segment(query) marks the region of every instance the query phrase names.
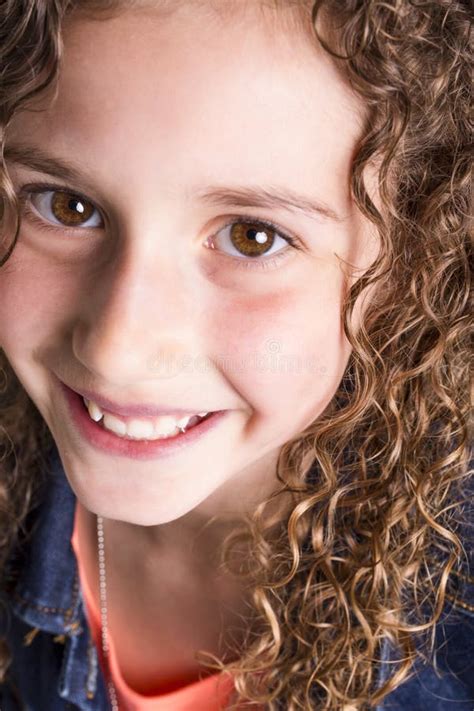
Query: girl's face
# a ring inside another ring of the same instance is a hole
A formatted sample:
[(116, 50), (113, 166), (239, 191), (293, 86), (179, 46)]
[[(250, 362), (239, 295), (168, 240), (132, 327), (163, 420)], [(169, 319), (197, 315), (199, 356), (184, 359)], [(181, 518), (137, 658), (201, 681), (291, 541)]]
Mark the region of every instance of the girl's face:
[[(161, 524), (182, 517), (242, 511), (276, 486), (275, 465), (280, 447), (310, 424), (326, 408), (340, 381), (350, 353), (340, 321), (341, 302), (348, 284), (338, 257), (365, 270), (376, 256), (376, 238), (349, 200), (349, 163), (362, 125), (363, 110), (323, 53), (301, 36), (273, 20), (249, 13), (228, 20), (196, 7), (164, 16), (155, 11), (127, 11), (105, 22), (77, 18), (66, 27), (64, 60), (57, 99), (39, 100), (15, 117), (8, 135), (9, 165), (16, 188), (43, 183), (25, 205), (19, 241), (0, 279), (0, 343), (17, 375), (51, 429), (73, 490), (88, 510), (116, 519), (143, 525)], [(134, 458), (96, 448), (77, 428), (59, 380), (77, 392), (88, 390), (120, 404), (144, 404), (193, 412), (225, 410), (227, 415), (199, 439), (168, 455)], [(274, 222), (273, 232), (259, 220)]]

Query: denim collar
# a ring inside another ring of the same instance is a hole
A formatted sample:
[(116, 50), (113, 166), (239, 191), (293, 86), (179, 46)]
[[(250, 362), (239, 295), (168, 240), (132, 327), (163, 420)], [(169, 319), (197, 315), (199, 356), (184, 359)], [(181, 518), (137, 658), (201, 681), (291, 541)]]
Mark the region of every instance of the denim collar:
[(73, 530), (76, 498), (65, 476), (63, 466), (56, 447), (50, 453), (47, 485), (41, 505), (36, 513), (34, 528), (22, 564), (22, 569), (13, 596), (12, 606), (15, 613), (31, 626), (55, 634), (74, 634), (81, 631), (81, 601), (79, 581), (76, 559), (70, 542)]
[(58, 695), (66, 702), (83, 711), (96, 711), (107, 707), (104, 682), (99, 670), (98, 653), (88, 628), (80, 585), (77, 562), (71, 543), (74, 521), (76, 498), (69, 484), (56, 445), (49, 453), (46, 485), (40, 506), (34, 511), (31, 534), (22, 555), (21, 570), (10, 600), (13, 613), (33, 629), (24, 640), (24, 644), (29, 644), (39, 630), (55, 636), (54, 641), (64, 641), (65, 652), (58, 684)]

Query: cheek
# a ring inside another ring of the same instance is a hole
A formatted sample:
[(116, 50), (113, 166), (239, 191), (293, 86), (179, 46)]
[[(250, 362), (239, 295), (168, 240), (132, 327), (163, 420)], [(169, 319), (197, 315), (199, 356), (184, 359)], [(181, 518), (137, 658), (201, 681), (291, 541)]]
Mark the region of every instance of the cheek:
[(306, 426), (328, 403), (335, 391), (344, 371), (349, 351), (340, 323), (340, 311), (342, 296), (342, 277), (332, 268), (325, 271), (325, 279), (307, 277), (295, 284), (259, 296), (245, 295), (224, 301), (208, 327), (212, 335), (209, 356), (214, 358), (234, 389), (251, 405), (257, 418), (291, 413), (291, 420), (297, 428)]
[(18, 261), (15, 247), (15, 251), (0, 271), (0, 344), (8, 354), (9, 351), (26, 347), (24, 342), (29, 333), (32, 339), (37, 331), (33, 326), (38, 324), (38, 303), (41, 299), (41, 275), (34, 276), (30, 269), (25, 267)]
[(7, 263), (0, 270), (0, 344), (7, 354), (17, 355), (21, 357), (41, 343), (48, 341), (49, 336), (69, 313), (68, 302), (72, 305), (78, 300), (72, 291), (74, 283), (71, 273), (50, 264), (46, 265), (42, 260), (32, 256), (19, 243)]

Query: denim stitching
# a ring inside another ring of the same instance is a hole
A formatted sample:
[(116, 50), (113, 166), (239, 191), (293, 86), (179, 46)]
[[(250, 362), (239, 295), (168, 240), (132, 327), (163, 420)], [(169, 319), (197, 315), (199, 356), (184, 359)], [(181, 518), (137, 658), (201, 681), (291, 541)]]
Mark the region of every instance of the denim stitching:
[(49, 614), (56, 614), (60, 613), (63, 617), (67, 615), (68, 611), (63, 608), (57, 608), (44, 606), (28, 600), (22, 597), (19, 593), (15, 591), (14, 593), (14, 597), (17, 601), (26, 606), (35, 609), (35, 610)]
[(79, 580), (77, 568), (75, 569), (73, 587), (71, 597), (71, 604), (69, 608), (65, 611), (64, 616), (65, 627), (67, 631), (74, 632), (80, 626), (78, 621), (71, 623), (70, 622), (77, 604), (79, 593)]
[[(73, 637), (82, 632), (80, 621), (68, 622), (72, 616), (77, 602), (79, 590), (78, 575), (77, 567), (74, 574), (74, 578), (71, 596), (71, 606), (64, 612), (65, 632), (67, 633), (67, 637), (63, 655), (63, 660), (59, 679), (58, 688), (63, 689), (68, 670), (68, 666), (66, 662), (70, 653), (70, 646), (73, 642)], [(71, 704), (70, 708), (75, 709), (76, 707)]]
[[(15, 590), (13, 594), (14, 599), (25, 606), (32, 608), (40, 612), (48, 614), (60, 614), (64, 618), (65, 626), (68, 627), (68, 622), (73, 616), (77, 601), (79, 590), (79, 582), (77, 569), (76, 568), (71, 596), (71, 603), (68, 608), (54, 607), (50, 607), (38, 604), (23, 597)], [(75, 629), (78, 625), (74, 623), (69, 625), (70, 629)]]
[(474, 583), (474, 576), (466, 575), (459, 572), (455, 570), (450, 571), (463, 580), (468, 582), (470, 583)]
[(89, 636), (87, 653), (89, 666), (86, 682), (86, 695), (88, 699), (94, 699), (97, 688), (98, 664), (97, 652), (93, 640)]
[(446, 598), (450, 600), (453, 604), (461, 607), (471, 612), (474, 612), (474, 606), (469, 604), (458, 598), (446, 592), (445, 594)]

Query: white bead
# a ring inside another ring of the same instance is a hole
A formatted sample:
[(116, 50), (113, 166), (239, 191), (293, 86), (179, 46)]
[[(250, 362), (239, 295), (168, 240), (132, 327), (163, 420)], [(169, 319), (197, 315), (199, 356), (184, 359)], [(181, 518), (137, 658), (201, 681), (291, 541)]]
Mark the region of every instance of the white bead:
[[(101, 617), (101, 642), (103, 654), (107, 665), (108, 665), (108, 656), (109, 652), (108, 639), (107, 616), (108, 612), (107, 607), (106, 584), (105, 549), (103, 522), (103, 518), (97, 515), (97, 531), (98, 551), (99, 573), (99, 589), (101, 608), (100, 607)], [(112, 711), (119, 711), (119, 708), (116, 691), (112, 681), (109, 679), (107, 687)]]

